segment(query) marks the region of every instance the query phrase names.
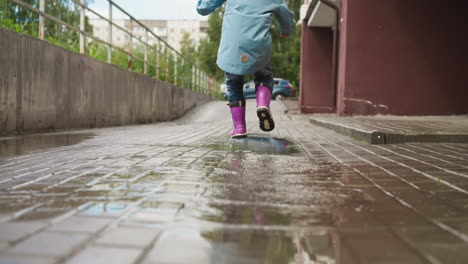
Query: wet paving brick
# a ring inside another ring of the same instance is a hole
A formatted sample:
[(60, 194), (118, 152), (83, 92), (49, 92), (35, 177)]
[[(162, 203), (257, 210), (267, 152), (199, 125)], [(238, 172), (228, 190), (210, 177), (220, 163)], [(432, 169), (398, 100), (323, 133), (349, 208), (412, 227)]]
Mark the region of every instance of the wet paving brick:
[(91, 246), (84, 249), (65, 263), (70, 264), (93, 263), (113, 263), (120, 264), (133, 263), (137, 260), (139, 255), (141, 254), (141, 250), (137, 249), (129, 248), (109, 247), (95, 246)]
[[(150, 125), (85, 130), (75, 139), (60, 133), (26, 139), (17, 138), (7, 144), (24, 144), (19, 152), (8, 145), (0, 155), (0, 262), (25, 263), (168, 263), (443, 263), (466, 263), (468, 244), (468, 146), (463, 144), (412, 143), (381, 146), (369, 145), (310, 124), (306, 116), (284, 114), (281, 103), (273, 102), (272, 107), (277, 129), (268, 134), (259, 130), (254, 110), (254, 102), (248, 105), (247, 123), (250, 135), (247, 139), (233, 140), (229, 138), (231, 127), (228, 111), (223, 102), (213, 102), (177, 121)], [(219, 112), (209, 122), (203, 115), (210, 112)]]

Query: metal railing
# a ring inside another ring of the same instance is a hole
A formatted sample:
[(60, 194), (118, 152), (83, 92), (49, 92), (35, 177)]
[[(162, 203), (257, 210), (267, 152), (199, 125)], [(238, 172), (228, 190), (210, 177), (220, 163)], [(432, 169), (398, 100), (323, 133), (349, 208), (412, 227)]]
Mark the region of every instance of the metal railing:
[[(70, 0), (79, 7), (80, 11), (79, 27), (72, 25), (53, 16), (47, 13), (46, 6), (46, 0), (39, 0), (39, 9), (33, 6), (20, 0), (10, 0), (10, 1), (39, 15), (38, 32), (38, 36), (41, 40), (45, 40), (45, 33), (47, 29), (45, 25), (45, 19), (49, 19), (79, 34), (79, 52), (85, 55), (86, 45), (89, 44), (88, 39), (92, 40), (107, 46), (107, 62), (112, 64), (113, 52), (115, 50), (128, 55), (127, 68), (132, 71), (133, 60), (139, 61), (143, 63), (143, 74), (148, 74), (148, 68), (152, 66), (155, 70), (154, 78), (159, 79), (164, 72), (164, 81), (204, 94), (217, 95), (220, 85), (220, 83), (206, 73), (197, 65), (190, 63), (188, 59), (184, 58), (181, 53), (177, 51), (140, 21), (135, 18), (111, 0), (107, 0), (109, 4), (109, 11), (108, 18), (91, 9), (86, 5), (85, 0)], [(86, 12), (89, 12), (108, 23), (108, 39), (104, 40), (97, 37), (90, 33), (85, 31), (85, 24)], [(128, 44), (126, 48), (117, 46), (113, 44), (113, 28), (123, 31), (128, 37)], [(123, 14), (128, 17), (129, 30), (115, 23), (113, 19), (113, 9), (115, 8)], [(135, 23), (144, 30), (144, 38), (143, 40), (133, 34), (133, 23)], [(143, 58), (136, 54), (136, 48), (143, 46)], [(154, 51), (155, 57), (154, 63), (150, 61), (148, 55), (150, 51)], [(150, 34), (156, 41), (155, 45), (150, 45), (148, 41)], [(170, 78), (170, 71), (172, 71), (172, 78)]]

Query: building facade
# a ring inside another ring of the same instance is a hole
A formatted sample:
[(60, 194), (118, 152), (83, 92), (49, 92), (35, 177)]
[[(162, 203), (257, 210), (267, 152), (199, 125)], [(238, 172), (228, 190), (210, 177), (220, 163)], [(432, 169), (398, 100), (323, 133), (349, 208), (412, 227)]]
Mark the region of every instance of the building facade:
[[(157, 36), (177, 50), (180, 50), (180, 41), (182, 40), (184, 33), (188, 33), (196, 47), (202, 39), (206, 37), (206, 31), (208, 27), (208, 21), (169, 20), (140, 20), (140, 22), (153, 32)], [(114, 23), (132, 33), (136, 38), (145, 39), (145, 29), (136, 23), (129, 20), (119, 19), (121, 20), (113, 20)], [(91, 19), (90, 22), (94, 29), (93, 35), (103, 40), (108, 41), (109, 37), (109, 23), (101, 19)], [(124, 46), (129, 44), (129, 35), (125, 32), (114, 26), (112, 30), (112, 43), (118, 46)], [(157, 40), (152, 34), (149, 34), (148, 41), (151, 45), (156, 44)]]
[(453, 0), (442, 1), (434, 0), (387, 0), (383, 1), (367, 0), (305, 0), (301, 10), (302, 32), (300, 102), (302, 111), (306, 113), (336, 113), (340, 115), (370, 115), (381, 114), (404, 115), (441, 115), (468, 114), (468, 106), (468, 40), (466, 14), (468, 2)]

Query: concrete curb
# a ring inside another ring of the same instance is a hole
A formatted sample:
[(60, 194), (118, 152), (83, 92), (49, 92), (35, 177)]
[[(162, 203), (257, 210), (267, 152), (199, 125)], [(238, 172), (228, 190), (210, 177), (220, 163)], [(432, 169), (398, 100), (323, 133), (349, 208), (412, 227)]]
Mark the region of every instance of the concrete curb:
[(386, 144), (385, 138), (385, 134), (381, 132), (372, 130), (368, 130), (363, 128), (358, 128), (350, 126), (343, 124), (339, 124), (331, 122), (321, 119), (313, 118), (309, 118), (311, 123), (319, 126), (324, 127), (344, 135), (349, 136), (358, 140), (366, 142), (370, 144)]
[(347, 124), (312, 117), (309, 119), (312, 124), (327, 128), (344, 135), (349, 136), (358, 140), (366, 142), (370, 144), (395, 144), (411, 142), (432, 143), (468, 143), (468, 134), (463, 134), (445, 133), (442, 131), (439, 133), (394, 133), (386, 131), (382, 131), (374, 130), (362, 127), (358, 127)]

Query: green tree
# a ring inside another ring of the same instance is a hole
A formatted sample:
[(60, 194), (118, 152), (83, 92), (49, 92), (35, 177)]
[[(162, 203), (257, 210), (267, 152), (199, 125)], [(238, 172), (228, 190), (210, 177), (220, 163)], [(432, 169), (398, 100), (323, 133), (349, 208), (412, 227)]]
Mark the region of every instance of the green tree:
[[(38, 33), (39, 15), (28, 9), (18, 5), (8, 0), (0, 0), (0, 26), (8, 28), (19, 32), (37, 37)], [(47, 13), (69, 24), (79, 28), (80, 20), (80, 7), (70, 0), (46, 0), (45, 3), (46, 4), (45, 9)], [(45, 38), (55, 44), (68, 47), (72, 49), (77, 49), (79, 41), (79, 33), (69, 29), (64, 26), (46, 18), (45, 21)], [(93, 28), (89, 22), (89, 18), (85, 17), (85, 31), (91, 33), (93, 32)], [(22, 1), (36, 8), (39, 8), (39, 0), (24, 0)], [(87, 3), (92, 2), (88, 0)]]
[(221, 35), (222, 19), (224, 12), (224, 6), (216, 10), (209, 16), (208, 21), (207, 38), (201, 40), (198, 50), (198, 57), (201, 68), (212, 76), (219, 81), (224, 81), (224, 72), (218, 68), (216, 64), (217, 52), (220, 43)]
[[(300, 63), (300, 55), (301, 33), (300, 27), (296, 26), (295, 32), (291, 35), (281, 39), (277, 20), (274, 18), (274, 23), (271, 29), (272, 39), (272, 64), (275, 77), (283, 78), (289, 80), (297, 90), (299, 85)], [(299, 21), (299, 15), (300, 7), (303, 1), (301, 0), (286, 0), (287, 3), (290, 10), (294, 12), (296, 21)]]
[(197, 49), (191, 37), (190, 33), (184, 32), (182, 38), (180, 42), (180, 52), (182, 55), (189, 63), (194, 64), (197, 62), (197, 57), (193, 55), (197, 54)]
[(198, 58), (197, 53), (198, 51), (189, 33), (185, 32), (180, 42), (180, 52), (183, 58), (184, 58), (183, 62), (180, 66), (177, 73), (181, 78), (185, 87), (190, 89), (194, 89), (193, 80), (194, 76), (192, 70), (193, 70), (192, 65), (198, 65)]

